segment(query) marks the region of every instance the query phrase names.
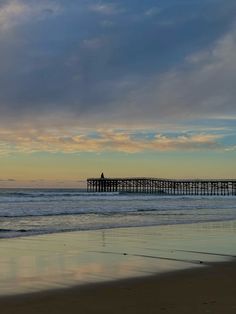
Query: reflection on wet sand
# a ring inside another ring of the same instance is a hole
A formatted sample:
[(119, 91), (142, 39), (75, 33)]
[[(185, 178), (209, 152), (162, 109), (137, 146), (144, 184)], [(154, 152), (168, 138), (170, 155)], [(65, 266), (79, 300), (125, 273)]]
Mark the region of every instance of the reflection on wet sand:
[(0, 295), (22, 293), (47, 289), (65, 287), (75, 285), (140, 276), (192, 267), (202, 267), (210, 262), (226, 260), (236, 255), (236, 221), (197, 224), (115, 229), (66, 233), (10, 239), (1, 239), (0, 244)]

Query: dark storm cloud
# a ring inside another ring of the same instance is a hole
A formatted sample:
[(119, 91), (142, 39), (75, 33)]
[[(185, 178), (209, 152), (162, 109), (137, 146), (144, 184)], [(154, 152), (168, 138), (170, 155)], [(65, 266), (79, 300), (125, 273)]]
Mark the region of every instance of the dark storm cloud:
[[(117, 1), (55, 0), (40, 1), (30, 0), (9, 0), (0, 2), (0, 122), (24, 122), (38, 118), (45, 120), (49, 117), (60, 117), (66, 114), (69, 120), (73, 118), (78, 119), (79, 123), (100, 123), (110, 120), (118, 124), (126, 118), (135, 121), (154, 121), (164, 117), (172, 118), (178, 116), (177, 112), (188, 115), (199, 115), (210, 114), (214, 108), (218, 115), (235, 113), (232, 102), (235, 98), (235, 89), (224, 85), (236, 80), (235, 73), (228, 63), (235, 61), (231, 49), (235, 48), (234, 14), (236, 7), (235, 1), (205, 0), (188, 1), (174, 0), (157, 1), (151, 0), (144, 1), (124, 0)], [(216, 76), (220, 72), (223, 80)], [(221, 110), (224, 103), (226, 110)], [(210, 81), (215, 77), (215, 82)]]

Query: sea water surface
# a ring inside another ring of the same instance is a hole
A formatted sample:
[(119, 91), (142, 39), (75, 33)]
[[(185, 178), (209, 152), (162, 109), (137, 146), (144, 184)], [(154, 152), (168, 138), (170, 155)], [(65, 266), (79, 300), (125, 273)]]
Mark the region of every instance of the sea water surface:
[(88, 193), (84, 190), (52, 189), (1, 189), (0, 196), (0, 296), (35, 292), (39, 291), (62, 288), (107, 281), (146, 276), (183, 269), (198, 267), (204, 267), (210, 263), (230, 260), (236, 256), (236, 197), (224, 196), (177, 196), (134, 194), (104, 193)]
[(74, 189), (0, 189), (0, 238), (9, 238), (21, 236), (83, 230), (94, 230), (124, 227), (135, 227), (183, 224), (187, 224), (199, 222), (208, 222), (236, 220), (236, 197), (232, 196), (167, 196), (161, 195), (109, 193), (88, 193), (84, 190)]

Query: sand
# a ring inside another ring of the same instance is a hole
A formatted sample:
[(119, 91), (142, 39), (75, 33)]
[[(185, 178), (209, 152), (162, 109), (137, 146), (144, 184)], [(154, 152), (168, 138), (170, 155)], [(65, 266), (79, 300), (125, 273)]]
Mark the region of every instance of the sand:
[(128, 228), (80, 232), (65, 233), (10, 239), (0, 239), (0, 314), (31, 314), (44, 313), (57, 314), (64, 313), (68, 314), (79, 313), (85, 314), (96, 313), (133, 313), (137, 314), (141, 313), (202, 314), (206, 313), (221, 314), (236, 314), (236, 221), (186, 225)]
[(201, 314), (205, 313), (224, 314), (236, 314), (236, 261), (224, 263), (218, 263), (202, 268), (177, 271), (165, 274), (128, 280), (123, 280), (105, 283), (100, 283), (67, 289), (55, 290), (48, 292), (42, 292), (12, 297), (5, 297), (0, 299), (0, 304), (1, 314), (23, 314), (49, 313), (53, 314), (68, 313), (72, 314), (77, 313), (87, 314), (98, 313), (109, 314), (114, 313), (145, 314), (155, 313), (178, 314)]

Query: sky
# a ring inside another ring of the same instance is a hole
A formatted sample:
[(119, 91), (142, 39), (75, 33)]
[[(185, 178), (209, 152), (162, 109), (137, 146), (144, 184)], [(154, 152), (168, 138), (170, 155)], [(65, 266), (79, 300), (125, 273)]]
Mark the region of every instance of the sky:
[(109, 177), (127, 177), (131, 176), (171, 178), (236, 178), (236, 19), (236, 0), (230, 0), (39, 0), (0, 0), (0, 187), (79, 187), (87, 177), (98, 177), (102, 171)]

